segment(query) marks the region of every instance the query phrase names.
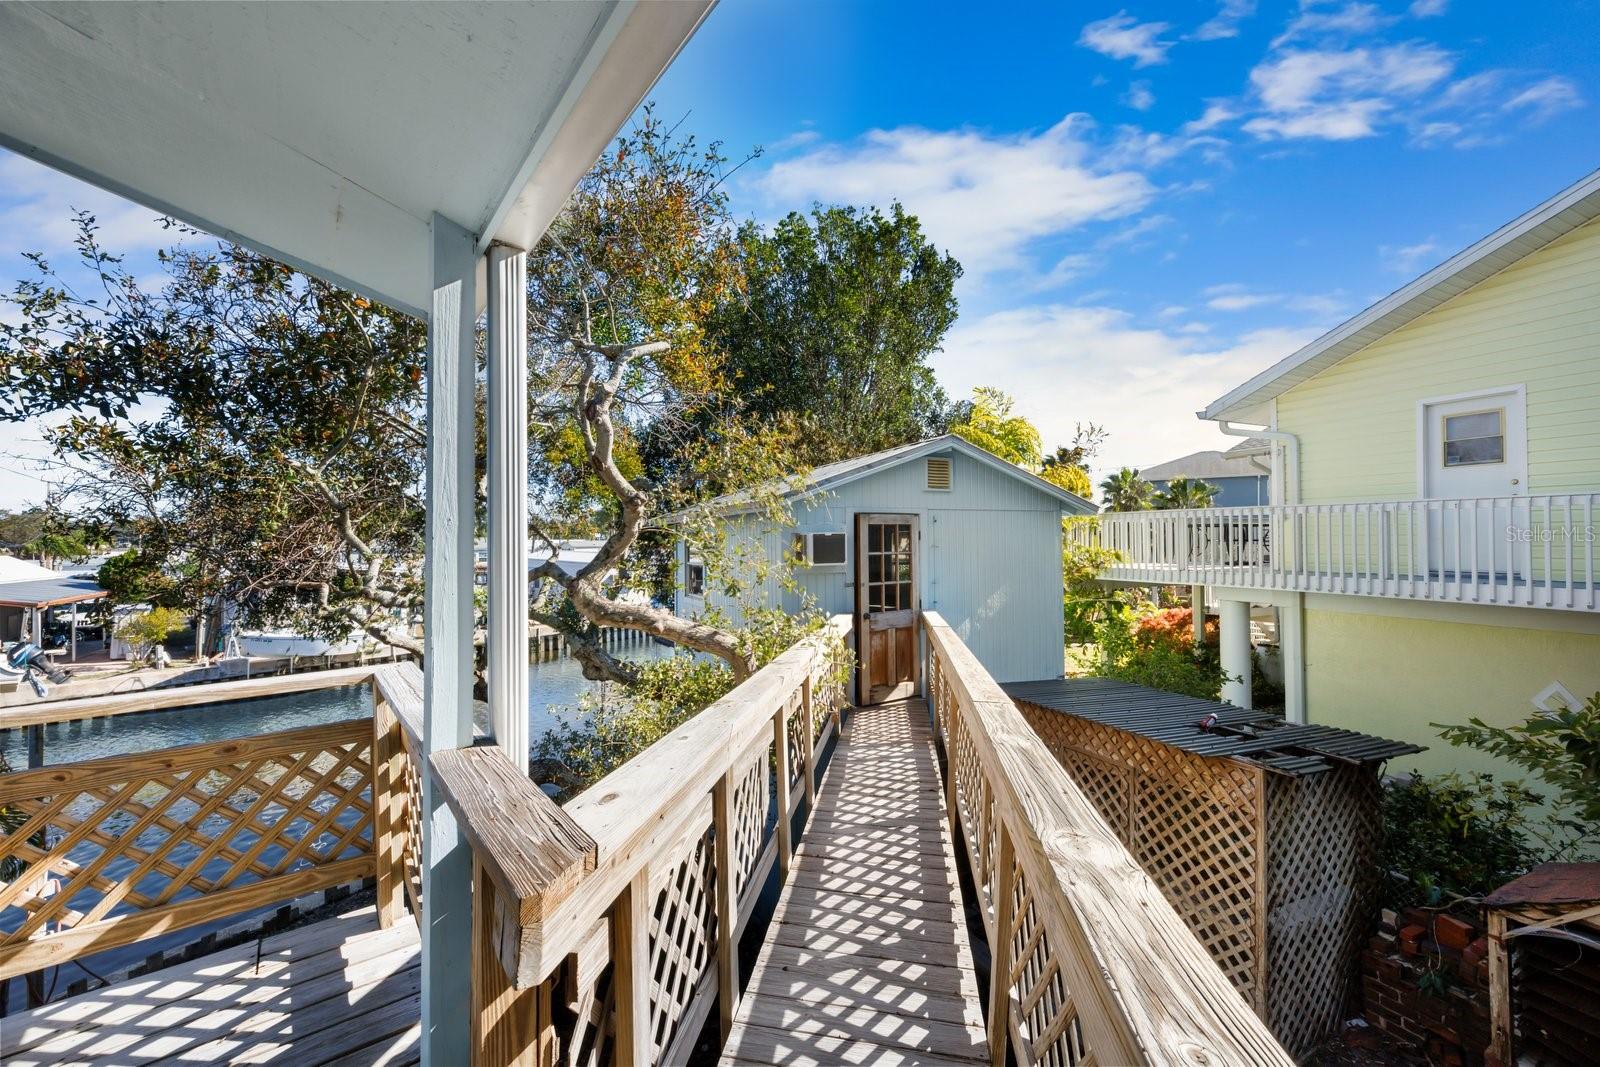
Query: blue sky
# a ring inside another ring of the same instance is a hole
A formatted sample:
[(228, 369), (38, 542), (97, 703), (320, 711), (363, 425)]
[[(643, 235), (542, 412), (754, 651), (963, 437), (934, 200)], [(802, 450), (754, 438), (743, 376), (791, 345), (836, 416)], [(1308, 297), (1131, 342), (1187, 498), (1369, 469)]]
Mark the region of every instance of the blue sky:
[[(723, 0), (652, 94), (662, 112), (738, 157), (757, 144), (765, 153), (730, 183), (736, 212), (765, 220), (814, 203), (905, 204), (968, 269), (958, 289), (962, 315), (935, 363), (952, 395), (986, 383), (1009, 389), (1052, 446), (1067, 440), (1076, 421), (1099, 421), (1112, 432), (1100, 467), (1148, 464), (1229, 442), (1192, 414), (1225, 390), (1600, 165), (1600, 2), (1516, 4), (1440, 0), (1376, 3), (1212, 2), (1001, 5)], [(112, 246), (130, 249), (139, 265), (164, 238), (147, 211), (0, 154), (0, 288), (21, 271), (20, 249), (62, 250), (68, 205), (97, 209)], [(37, 483), (0, 482), (0, 507), (37, 493)]]

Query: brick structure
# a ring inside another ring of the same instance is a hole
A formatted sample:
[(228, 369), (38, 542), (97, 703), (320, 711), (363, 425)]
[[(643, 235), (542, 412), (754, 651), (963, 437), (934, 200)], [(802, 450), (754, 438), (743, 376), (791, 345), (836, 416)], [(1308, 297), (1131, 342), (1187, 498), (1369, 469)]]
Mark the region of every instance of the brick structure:
[(1361, 958), (1361, 976), (1364, 1016), (1369, 1024), (1413, 1047), (1431, 1063), (1451, 1067), (1482, 1067), (1491, 1039), (1487, 950), (1481, 924), (1416, 908), (1408, 908), (1397, 914), (1385, 910), (1382, 924)]

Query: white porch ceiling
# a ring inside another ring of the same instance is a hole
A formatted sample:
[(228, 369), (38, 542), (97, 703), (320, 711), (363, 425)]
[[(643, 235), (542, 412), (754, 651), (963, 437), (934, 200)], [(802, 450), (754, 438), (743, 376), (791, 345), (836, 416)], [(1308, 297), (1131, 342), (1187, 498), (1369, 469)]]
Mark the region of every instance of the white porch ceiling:
[(150, 3), (12, 2), (0, 3), (0, 144), (226, 238), (236, 240), (416, 314), (427, 308), (432, 285), (429, 223), (435, 211), (488, 243), (532, 244), (710, 7), (711, 0), (508, 3)]

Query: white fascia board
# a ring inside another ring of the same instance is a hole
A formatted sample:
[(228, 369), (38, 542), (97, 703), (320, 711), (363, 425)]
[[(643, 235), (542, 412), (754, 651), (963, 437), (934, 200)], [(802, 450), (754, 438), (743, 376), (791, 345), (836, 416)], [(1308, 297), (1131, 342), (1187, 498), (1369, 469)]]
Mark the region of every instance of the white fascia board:
[(479, 227), (481, 251), (496, 242), (530, 250), (569, 198), (572, 191), (710, 12), (716, 0), (671, 0), (667, 2), (621, 1), (597, 25), (583, 58), (550, 114), (540, 122), (516, 172), (510, 176), (499, 200), (487, 206)]

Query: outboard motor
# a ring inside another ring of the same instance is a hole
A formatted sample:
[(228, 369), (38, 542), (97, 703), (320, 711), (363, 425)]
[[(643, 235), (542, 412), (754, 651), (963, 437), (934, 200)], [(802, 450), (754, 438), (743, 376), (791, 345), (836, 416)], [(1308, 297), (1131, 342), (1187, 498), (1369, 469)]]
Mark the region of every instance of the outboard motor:
[(51, 684), (60, 685), (68, 679), (68, 673), (53, 666), (38, 645), (27, 642), (19, 642), (7, 652), (4, 665), (0, 667), (0, 680), (26, 680), (37, 695), (42, 698), (47, 695), (48, 690), (44, 683), (47, 679)]

